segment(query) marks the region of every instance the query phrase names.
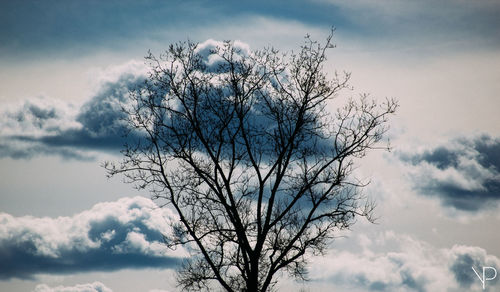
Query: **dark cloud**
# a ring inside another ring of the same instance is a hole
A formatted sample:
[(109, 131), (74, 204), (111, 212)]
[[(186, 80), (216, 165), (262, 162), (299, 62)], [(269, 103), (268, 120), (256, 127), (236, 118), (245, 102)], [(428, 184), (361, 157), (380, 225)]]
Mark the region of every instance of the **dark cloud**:
[(62, 274), (90, 271), (111, 271), (126, 268), (164, 268), (175, 267), (186, 253), (181, 249), (174, 251), (167, 249), (163, 243), (163, 236), (170, 233), (169, 220), (175, 220), (175, 216), (167, 209), (158, 209), (151, 200), (140, 197), (125, 198), (115, 202), (101, 203), (88, 210), (70, 217), (47, 218), (21, 217), (14, 217), (8, 214), (0, 213), (0, 279), (21, 278), (32, 278), (39, 273)]
[(59, 117), (59, 116), (54, 107), (50, 108), (43, 108), (39, 105), (28, 102), (26, 102), (24, 106), (24, 111), (18, 113), (15, 117), (20, 123), (25, 122), (27, 118), (31, 116), (33, 125), (39, 128), (42, 128), (47, 120), (55, 119)]
[[(4, 110), (0, 123), (2, 127), (0, 131), (0, 157), (29, 158), (39, 155), (58, 155), (65, 158), (80, 159), (90, 159), (91, 155), (85, 152), (90, 150), (99, 151), (109, 151), (117, 153), (122, 149), (125, 142), (126, 127), (124, 123), (125, 114), (122, 110), (122, 105), (127, 102), (127, 96), (129, 92), (138, 89), (143, 84), (145, 77), (143, 73), (139, 71), (130, 71), (120, 72), (118, 76), (112, 80), (103, 82), (97, 93), (88, 101), (79, 108), (47, 98), (38, 98), (27, 100), (17, 108)], [(127, 70), (138, 69), (130, 65)], [(135, 139), (132, 135), (127, 139)]]
[(336, 26), (343, 26), (345, 17), (330, 5), (310, 2), (305, 10), (302, 1), (288, 1), (284, 3), (275, 3), (271, 1), (234, 2), (229, 5), (224, 1), (219, 0), (207, 2), (203, 1), (172, 1), (166, 2), (157, 0), (143, 1), (117, 0), (103, 1), (90, 0), (86, 1), (66, 1), (48, 0), (43, 3), (32, 0), (22, 0), (15, 3), (8, 1), (0, 1), (0, 55), (30, 57), (44, 55), (63, 57), (86, 54), (96, 49), (105, 48), (113, 50), (134, 47), (148, 39), (164, 42), (164, 35), (198, 27), (204, 28), (208, 25), (216, 25), (220, 22), (258, 15), (270, 17), (278, 15), (280, 19), (287, 19), (311, 23), (322, 23), (327, 27), (331, 26), (332, 15), (336, 15)]
[[(65, 158), (66, 159), (72, 159), (85, 161), (86, 160), (93, 160), (93, 156), (80, 152), (68, 147), (59, 147), (56, 149), (52, 149), (43, 145), (37, 144), (33, 145), (33, 139), (24, 137), (18, 137), (22, 145), (22, 140), (27, 139), (28, 141), (27, 145), (25, 144), (20, 147), (12, 143), (0, 144), (0, 157), (9, 157), (15, 159), (30, 159), (36, 156), (45, 155), (43, 156), (57, 155)], [(17, 139), (13, 137), (12, 138)]]
[[(268, 1), (234, 2), (229, 5), (224, 1), (172, 1), (166, 2), (157, 0), (143, 1), (117, 0), (103, 1), (67, 1), (47, 0), (42, 3), (34, 0), (0, 1), (0, 55), (27, 57), (33, 58), (41, 55), (58, 56), (80, 56), (102, 48), (113, 50), (126, 48), (148, 40), (163, 42), (168, 35), (182, 31), (233, 22), (254, 17), (276, 18), (327, 28), (334, 25), (352, 37), (370, 41), (372, 45), (376, 41), (386, 44), (391, 40), (391, 47), (396, 43), (410, 46), (418, 43), (420, 51), (426, 47), (437, 47), (442, 50), (436, 43), (478, 47), (484, 44), (498, 46), (498, 27), (500, 23), (497, 16), (500, 10), (500, 6), (496, 0), (472, 1), (429, 0), (415, 2), (409, 5), (403, 1), (382, 1), (383, 4), (362, 0), (348, 1), (309, 1), (305, 7), (302, 1)], [(393, 42), (396, 37), (399, 41)]]
[(451, 151), (444, 147), (440, 146), (431, 151), (425, 151), (422, 155), (413, 157), (413, 163), (417, 165), (419, 161), (426, 161), (434, 165), (440, 169), (445, 169), (449, 167), (458, 167), (458, 159), (460, 154), (456, 152)]
[[(441, 0), (424, 0), (409, 4), (404, 1), (384, 1), (375, 3), (370, 1), (362, 0), (347, 1), (332, 0), (328, 1), (348, 15), (348, 19), (357, 25), (357, 29), (348, 31), (354, 35), (371, 39), (378, 36), (382, 40), (389, 38), (393, 40), (397, 37), (402, 45), (420, 44), (419, 51), (430, 49), (429, 39), (433, 46), (439, 44), (449, 47), (448, 42), (453, 41), (453, 44), (459, 43), (466, 47), (478, 48), (478, 46), (489, 45), (498, 46), (498, 38), (499, 32), (495, 29), (500, 23), (499, 19), (495, 16), (500, 10), (500, 6), (497, 1), (489, 0), (477, 2)], [(443, 47), (439, 46), (439, 50), (443, 50)], [(490, 40), (496, 36), (496, 40)]]
[[(469, 289), (473, 284), (477, 287), (482, 285), (480, 280), (477, 276), (472, 268), (474, 268), (482, 277), (482, 267), (491, 267), (499, 271), (498, 261), (492, 257), (488, 257), (482, 249), (470, 247), (458, 246), (454, 248), (454, 260), (449, 268), (460, 287)], [(497, 287), (499, 281), (498, 277), (496, 277), (489, 281), (485, 282), (485, 287), (489, 288), (493, 287)], [(495, 273), (490, 269), (485, 269), (485, 278), (492, 278), (495, 274), (491, 275), (487, 273)]]
[(452, 140), (446, 145), (441, 145), (416, 154), (407, 152), (399, 154), (399, 158), (412, 166), (414, 184), (421, 194), (439, 197), (444, 205), (461, 210), (474, 212), (497, 205), (500, 200), (500, 138), (494, 138), (486, 135), (471, 139), (463, 138)]
[(116, 137), (123, 133), (124, 129), (123, 120), (127, 116), (123, 112), (121, 106), (127, 102), (127, 98), (128, 93), (142, 86), (144, 81), (144, 76), (137, 76), (127, 72), (120, 76), (118, 80), (114, 82), (106, 83), (96, 96), (95, 96), (88, 102), (84, 104), (76, 118), (83, 126), (82, 132), (86, 132), (88, 136), (99, 138), (100, 137)]
[(472, 267), (480, 267), (481, 263), (477, 260), (473, 259), (471, 255), (467, 254), (460, 254), (457, 258), (455, 262), (450, 266), (450, 270), (452, 271), (455, 278), (458, 283), (462, 286), (469, 287), (475, 280), (475, 274), (471, 273)]
[(67, 146), (95, 150), (117, 150), (122, 149), (126, 139), (124, 137), (127, 132), (126, 126), (123, 120), (127, 116), (122, 110), (121, 106), (127, 102), (126, 98), (129, 92), (140, 87), (144, 81), (143, 76), (136, 76), (132, 74), (123, 74), (117, 81), (106, 83), (97, 94), (89, 101), (82, 106), (75, 120), (83, 126), (79, 129), (70, 129), (65, 131), (61, 131), (58, 135), (49, 135), (39, 138), (33, 139), (33, 141), (38, 141), (46, 145), (54, 147)]
[[(103, 82), (98, 92), (88, 101), (79, 108), (73, 108), (74, 114), (66, 114), (68, 105), (46, 99), (40, 100), (29, 100), (15, 110), (7, 110), (2, 120), (0, 117), (0, 126), (5, 125), (5, 130), (0, 132), (0, 157), (29, 158), (38, 155), (58, 155), (65, 158), (80, 159), (90, 159), (89, 151), (104, 151), (116, 153), (124, 148), (124, 143), (132, 144), (145, 135), (145, 131), (132, 131), (125, 120), (129, 116), (122, 110), (132, 103), (144, 101), (132, 101), (129, 97), (130, 93), (145, 87), (145, 67), (131, 66), (124, 66), (119, 74), (110, 81)], [(231, 97), (234, 93), (229, 84), (216, 78), (225, 74), (224, 59), (216, 52), (216, 48), (224, 49), (224, 43), (212, 40), (208, 40), (198, 45), (196, 52), (203, 62), (203, 74), (207, 73), (207, 82), (214, 82), (209, 90), (200, 92), (199, 120), (209, 145), (218, 145), (218, 135), (222, 122), (229, 122), (226, 128), (238, 133), (239, 119), (229, 110)], [(263, 158), (272, 157), (275, 153), (275, 141), (273, 133), (278, 127), (278, 118), (285, 129), (293, 126), (296, 108), (290, 103), (276, 101), (273, 105), (283, 113), (283, 117), (277, 117), (269, 105), (260, 98), (255, 98), (246, 118), (246, 122), (250, 125), (255, 145), (261, 145)], [(311, 128), (307, 130), (319, 135), (301, 135), (303, 150), (313, 153), (321, 153), (331, 150), (333, 143), (332, 138), (324, 137), (312, 122), (306, 124)], [(239, 58), (251, 54), (249, 46), (239, 41), (234, 41), (233, 46), (237, 53), (234, 57)], [(164, 122), (178, 129), (189, 127), (186, 119), (176, 117)], [(271, 97), (276, 91), (272, 80), (267, 80), (260, 92), (268, 92)], [(237, 134), (237, 151), (243, 154), (247, 152), (243, 138)], [(154, 97), (163, 100), (166, 93), (159, 89), (154, 91)], [(169, 138), (167, 132), (165, 136), (169, 143), (175, 143), (175, 137)], [(147, 102), (151, 96), (145, 94), (140, 96)], [(231, 145), (226, 143), (227, 151), (222, 152), (231, 153)], [(149, 109), (148, 103), (142, 109)], [(228, 141), (233, 138), (223, 137)], [(221, 131), (227, 135), (229, 131)], [(316, 119), (311, 115), (310, 120)], [(147, 86), (156, 86), (151, 83)]]

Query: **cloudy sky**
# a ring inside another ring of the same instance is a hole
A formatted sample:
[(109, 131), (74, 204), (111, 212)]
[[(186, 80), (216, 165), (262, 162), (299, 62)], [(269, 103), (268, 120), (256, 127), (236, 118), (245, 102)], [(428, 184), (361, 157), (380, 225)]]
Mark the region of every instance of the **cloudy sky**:
[[(79, 291), (149, 292), (176, 291), (174, 270), (187, 254), (184, 249), (168, 250), (161, 243), (176, 215), (168, 209), (158, 209), (145, 192), (137, 192), (117, 178), (107, 179), (101, 165), (105, 160), (118, 160), (122, 142), (119, 104), (126, 92), (143, 79), (147, 71), (142, 62), (149, 49), (157, 55), (171, 43), (188, 39), (198, 42), (209, 40), (238, 40), (254, 49), (273, 46), (282, 50), (297, 49), (306, 33), (319, 40), (327, 36), (332, 25), (336, 27), (334, 40), (338, 47), (328, 52), (328, 71), (352, 71), (353, 92), (345, 92), (346, 96), (367, 92), (380, 101), (389, 96), (399, 99), (400, 108), (390, 123), (391, 152), (376, 151), (359, 162), (358, 177), (372, 181), (364, 192), (377, 201), (377, 225), (360, 220), (349, 233), (335, 241), (326, 257), (311, 259), (309, 274), (311, 281), (302, 284), (283, 278), (279, 288), (286, 291), (483, 291), (481, 282), (471, 267), (482, 273), (483, 266), (500, 268), (500, 71), (500, 2), (496, 0), (433, 0), (413, 1), (393, 0), (371, 1), (367, 0), (251, 1), (246, 4), (235, 1), (99, 1), (23, 0), (19, 1), (0, 1), (0, 291), (70, 292)], [(500, 291), (500, 281), (499, 277), (485, 283), (488, 291)]]

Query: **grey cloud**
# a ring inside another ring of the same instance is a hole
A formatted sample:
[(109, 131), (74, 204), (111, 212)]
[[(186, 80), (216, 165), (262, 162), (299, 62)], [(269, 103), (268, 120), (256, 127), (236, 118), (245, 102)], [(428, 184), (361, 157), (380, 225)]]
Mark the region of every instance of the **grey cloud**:
[[(312, 282), (328, 283), (339, 288), (339, 291), (416, 291), (420, 292), (433, 291), (483, 291), (479, 280), (471, 268), (473, 266), (479, 269), (483, 266), (490, 266), (498, 269), (500, 260), (479, 247), (471, 246), (456, 245), (449, 248), (437, 248), (427, 243), (403, 234), (397, 234), (391, 231), (387, 231), (370, 237), (362, 235), (358, 236), (359, 245), (351, 251), (341, 250), (331, 250), (326, 256), (313, 259), (309, 272)], [(488, 282), (487, 286), (493, 289), (498, 288), (498, 280)]]
[[(348, 15), (348, 19), (357, 25), (357, 29), (348, 31), (353, 35), (365, 39), (373, 39), (374, 43), (390, 39), (393, 46), (417, 46), (419, 53), (427, 51), (441, 54), (455, 50), (458, 44), (463, 48), (476, 50), (481, 47), (498, 47), (499, 32), (496, 28), (500, 25), (500, 21), (496, 16), (500, 11), (499, 2), (494, 0), (474, 1), (429, 0), (409, 2), (397, 0), (374, 1), (360, 0), (349, 1), (331, 0), (321, 0), (321, 2), (330, 2), (342, 12)], [(398, 42), (393, 41), (397, 38)]]
[(136, 76), (129, 73), (125, 73), (115, 82), (105, 84), (98, 94), (85, 104), (81, 108), (76, 120), (83, 125), (82, 131), (86, 132), (89, 136), (98, 138), (99, 137), (118, 136), (124, 132), (122, 120), (126, 117), (121, 108), (121, 105), (127, 102), (126, 97), (130, 91), (134, 90), (142, 85), (144, 81), (144, 76)]
[[(80, 159), (91, 159), (92, 155), (85, 152), (92, 151), (105, 151), (118, 152), (125, 143), (126, 128), (123, 121), (125, 115), (120, 106), (126, 102), (126, 97), (129, 92), (138, 88), (143, 84), (145, 77), (142, 72), (130, 72), (124, 71), (116, 78), (103, 83), (97, 93), (88, 101), (79, 108), (62, 102), (57, 102), (48, 98), (38, 98), (27, 100), (21, 105), (14, 109), (10, 108), (4, 110), (0, 119), (0, 157), (29, 158), (39, 155), (58, 155), (65, 158)], [(132, 135), (127, 139), (135, 139)]]
[(43, 108), (38, 105), (28, 102), (26, 102), (24, 106), (24, 112), (19, 112), (15, 118), (20, 122), (24, 122), (29, 116), (34, 118), (32, 122), (35, 127), (42, 128), (45, 121), (52, 119), (58, 118), (58, 113), (57, 115), (55, 107), (47, 108)]
[[(114, 291), (103, 284), (103, 283), (97, 281), (92, 283), (79, 284), (72, 286), (63, 286), (61, 285), (53, 287), (49, 286), (45, 284), (38, 284), (32, 292), (112, 292)], [(153, 289), (148, 292), (168, 292), (167, 290)]]
[(36, 133), (40, 130), (47, 132), (59, 131), (65, 129), (65, 127), (74, 125), (64, 125), (64, 123), (68, 123), (70, 118), (71, 113), (74, 109), (70, 105), (66, 103), (59, 102), (55, 100), (42, 96), (26, 100), (21, 104), (15, 106), (3, 105), (3, 110), (0, 118), (0, 122), (2, 125), (2, 135), (11, 135), (17, 131)]
[[(24, 105), (13, 111), (6, 111), (5, 118), (0, 119), (0, 125), (7, 129), (0, 132), (0, 157), (29, 158), (38, 155), (59, 155), (65, 158), (82, 159), (92, 158), (90, 151), (103, 151), (115, 153), (123, 149), (124, 144), (134, 145), (145, 133), (137, 129), (130, 129), (125, 121), (127, 116), (122, 108), (134, 103), (127, 97), (131, 92), (142, 89), (146, 86), (155, 86), (154, 81), (146, 85), (144, 67), (125, 66), (117, 77), (102, 83), (100, 90), (88, 101), (79, 108), (73, 110), (73, 114), (65, 114), (67, 105), (50, 101), (41, 102), (26, 101)], [(225, 119), (229, 118), (231, 123), (228, 127), (237, 127), (238, 119), (226, 112), (227, 98), (234, 93), (226, 83), (218, 84), (216, 78), (212, 78), (214, 85), (210, 91), (203, 93), (202, 104), (206, 105), (200, 115), (201, 123), (207, 137), (213, 137), (215, 143), (217, 139), (212, 133), (219, 131), (221, 116)], [(277, 128), (277, 118), (267, 104), (257, 98), (247, 117), (249, 124), (254, 125), (256, 143), (262, 145), (264, 157), (274, 154), (274, 140), (267, 135)], [(196, 50), (204, 64), (202, 69), (216, 74), (223, 74), (225, 69), (223, 65), (225, 61), (215, 52), (217, 46), (223, 50), (224, 43), (211, 40), (199, 44)], [(303, 145), (307, 151), (316, 152), (330, 151), (334, 142), (323, 135), (312, 126), (311, 131), (319, 134), (310, 138)], [(237, 51), (236, 58), (251, 54), (249, 46), (241, 41), (234, 41), (233, 46)], [(293, 116), (293, 106), (278, 102), (274, 106), (279, 107), (286, 113), (282, 124), (292, 123), (288, 118)], [(154, 97), (147, 94), (141, 95), (146, 101), (150, 98), (163, 98), (166, 93), (159, 90), (153, 90)], [(173, 118), (169, 123), (182, 129), (186, 120)], [(261, 90), (273, 91), (272, 79)], [(246, 152), (244, 145), (237, 151)], [(235, 144), (246, 145), (242, 140)]]
[[(433, 288), (440, 287), (436, 282), (433, 275), (425, 269), (429, 266), (429, 260), (421, 257), (422, 251), (420, 246), (410, 239), (404, 237), (401, 239), (395, 237), (390, 233), (386, 233), (375, 241), (355, 252), (330, 252), (326, 259), (322, 259), (319, 264), (313, 265), (310, 273), (313, 281), (326, 281), (341, 287), (355, 290), (362, 289), (362, 291), (416, 291), (420, 292), (429, 291), (433, 291)], [(385, 244), (394, 245), (395, 249), (389, 249), (384, 251), (374, 252), (371, 248), (377, 249), (381, 245), (387, 245)]]
[(398, 279), (397, 282), (389, 279), (371, 280), (366, 279), (365, 275), (362, 274), (355, 277), (359, 286), (365, 287), (370, 291), (392, 291), (402, 289), (410, 291), (422, 292), (429, 291), (426, 289), (427, 279), (425, 278), (418, 278), (413, 275), (413, 273), (417, 273), (419, 271), (413, 271), (402, 269), (398, 271), (396, 269), (393, 276)]
[(454, 275), (456, 280), (462, 285), (468, 287), (474, 282), (474, 274), (471, 273), (471, 267), (477, 267), (481, 266), (480, 262), (474, 259), (468, 254), (462, 254), (457, 257), (455, 262), (450, 266), (450, 270), (452, 271)]
[(107, 151), (120, 150), (126, 141), (125, 136), (127, 130), (123, 120), (126, 116), (120, 106), (126, 102), (126, 97), (129, 92), (141, 86), (144, 80), (142, 76), (135, 76), (131, 74), (124, 74), (115, 82), (105, 84), (98, 94), (82, 106), (76, 118), (76, 122), (80, 123), (83, 127), (76, 129), (69, 129), (61, 132), (57, 135), (49, 135), (39, 138), (30, 139), (34, 142), (38, 142), (51, 147), (72, 147), (93, 150), (102, 150)]
[(183, 249), (179, 249), (174, 252), (166, 248), (163, 243), (164, 237), (170, 233), (170, 220), (177, 218), (167, 209), (158, 209), (151, 200), (139, 197), (121, 199), (117, 201), (97, 204), (91, 209), (70, 217), (46, 218), (37, 218), (29, 216), (21, 217), (14, 217), (5, 213), (0, 213), (0, 279), (20, 278), (29, 279), (40, 273), (61, 274), (90, 271), (111, 271), (126, 268), (144, 268), (148, 267), (165, 268), (175, 267), (186, 254)]
[[(58, 102), (49, 98), (35, 98), (27, 100), (22, 104), (5, 109), (0, 114), (0, 157), (9, 157), (17, 159), (27, 159), (40, 155), (56, 155), (71, 159), (91, 159), (92, 155), (88, 151), (102, 151), (118, 153), (126, 143), (132, 144), (142, 134), (137, 132), (130, 132), (124, 120), (127, 116), (122, 109), (129, 101), (128, 96), (132, 91), (139, 90), (145, 85), (146, 71), (144, 64), (132, 61), (114, 69), (100, 77), (101, 81), (99, 90), (85, 103), (79, 107), (72, 106), (63, 102)], [(214, 48), (223, 46), (222, 42), (209, 40), (199, 44), (197, 52), (205, 63), (207, 71), (216, 71), (222, 61), (214, 53)], [(243, 54), (249, 54), (249, 46), (237, 40), (233, 45)]]
[(401, 271), (400, 273), (402, 281), (402, 286), (408, 287), (409, 288), (415, 291), (422, 292), (426, 291), (425, 287), (427, 283), (427, 280), (423, 278), (419, 278), (414, 276), (411, 272), (407, 271)]
[(351, 1), (323, 0), (309, 1), (306, 7), (302, 1), (272, 1), (235, 2), (230, 5), (223, 1), (171, 1), (167, 3), (155, 0), (143, 2), (131, 1), (90, 1), (91, 5), (86, 2), (63, 2), (51, 0), (44, 1), (43, 5), (37, 1), (0, 1), (0, 55), (35, 58), (41, 55), (49, 55), (61, 57), (79, 56), (90, 53), (97, 48), (122, 49), (148, 39), (163, 43), (166, 38), (156, 32), (167, 31), (169, 35), (190, 30), (202, 29), (211, 24), (216, 25), (241, 21), (253, 16), (288, 20), (314, 26), (327, 27), (332, 25), (332, 18), (341, 32), (369, 41), (371, 45), (376, 41), (391, 45), (411, 42), (419, 50), (431, 47), (443, 50), (438, 44), (451, 43), (455, 47), (472, 46), (476, 48), (485, 43), (498, 46), (498, 31), (500, 6), (496, 0), (469, 1), (431, 0), (421, 1), (374, 1), (359, 0)]
[[(39, 155), (58, 155), (67, 159), (84, 160), (91, 160), (94, 158), (89, 155), (73, 149), (66, 147), (59, 147), (56, 151), (50, 148), (43, 145), (33, 145), (32, 141), (28, 141), (30, 142), (25, 144), (20, 147), (17, 145), (11, 143), (1, 144), (0, 142), (0, 157), (10, 157), (14, 159), (29, 159)], [(23, 145), (22, 141), (17, 141), (22, 143)]]
[(500, 139), (486, 135), (475, 138), (461, 138), (450, 141), (447, 145), (441, 145), (416, 154), (407, 152), (399, 152), (399, 159), (411, 165), (412, 176), (414, 185), (421, 194), (435, 196), (441, 199), (443, 205), (465, 211), (476, 212), (497, 205), (500, 200)]
[(72, 286), (61, 286), (51, 287), (45, 284), (41, 284), (36, 286), (33, 292), (112, 292), (112, 290), (104, 285), (103, 283), (99, 282), (92, 282), (94, 283), (79, 284)]
[[(188, 87), (180, 94), (188, 96), (194, 91), (193, 96), (182, 101), (182, 107), (178, 94), (173, 93), (167, 96), (154, 90), (141, 92), (136, 102), (141, 109), (141, 117), (149, 116), (163, 119), (160, 124), (167, 125), (159, 131), (161, 139), (156, 139), (161, 149), (174, 152), (185, 144), (184, 138), (180, 139), (184, 135), (190, 136), (192, 126), (185, 109), (193, 103), (197, 103), (196, 120), (204, 140), (197, 136), (189, 138), (189, 147), (201, 152), (207, 151), (203, 145), (209, 145), (214, 151), (222, 153), (221, 159), (228, 159), (227, 155), (234, 152), (239, 159), (249, 159), (245, 139), (239, 130), (242, 122), (246, 125), (247, 136), (250, 136), (260, 159), (267, 160), (275, 156), (276, 148), (280, 142), (275, 138), (277, 131), (286, 135), (291, 134), (298, 108), (291, 99), (281, 99), (282, 89), (275, 78), (281, 78), (280, 84), (290, 84), (288, 91), (294, 94), (300, 91), (287, 72), (283, 72), (278, 76), (273, 76), (272, 70), (265, 70), (265, 66), (273, 64), (262, 63), (246, 56), (252, 54), (248, 46), (240, 41), (235, 41), (230, 43), (208, 40), (195, 47), (196, 59), (186, 68), (176, 68), (172, 72), (176, 77), (171, 82), (169, 74), (157, 69), (148, 85), (160, 84), (164, 89), (174, 85), (184, 87), (177, 79), (184, 79), (184, 73), (178, 73), (182, 70), (196, 70), (196, 79), (203, 84), (194, 88)], [(326, 118), (319, 114), (311, 112), (304, 117), (303, 130), (296, 136), (299, 141), (296, 153), (307, 153), (307, 155), (319, 155), (337, 150), (333, 145), (343, 145), (344, 141), (334, 141), (337, 135), (330, 135), (330, 128), (326, 126)], [(234, 95), (238, 93), (226, 74), (230, 66), (234, 71), (247, 70), (245, 74), (251, 74), (249, 79), (257, 78), (259, 90), (255, 92), (248, 82), (237, 83), (246, 88), (250, 96), (247, 101), (243, 121), (234, 111)], [(132, 132), (149, 140), (147, 132), (158, 125), (157, 120), (147, 120), (147, 127), (138, 126)], [(139, 151), (149, 152), (150, 142), (139, 144)], [(176, 58), (168, 56), (159, 63), (179, 62)], [(358, 117), (357, 113), (345, 118), (355, 124)], [(229, 66), (228, 57), (235, 63)], [(180, 48), (185, 48), (186, 44), (180, 44)], [(168, 64), (160, 66), (168, 69)]]
[[(451, 257), (454, 258), (449, 268), (461, 288), (468, 289), (472, 286), (477, 287), (482, 287), (479, 279), (472, 269), (473, 267), (482, 276), (482, 267), (492, 267), (498, 271), (500, 268), (498, 259), (491, 256), (488, 256), (484, 250), (476, 247), (455, 246), (452, 250), (452, 254)], [(493, 279), (494, 280), (487, 281), (485, 287), (488, 287), (488, 291), (492, 288), (498, 287), (498, 276)], [(487, 269), (485, 273), (485, 278), (490, 278), (494, 276), (487, 273), (493, 273), (492, 269)]]
[(460, 154), (452, 151), (442, 146), (436, 148), (431, 151), (425, 151), (423, 154), (413, 157), (412, 162), (417, 165), (419, 161), (423, 160), (433, 164), (440, 169), (445, 169), (449, 167), (458, 167), (458, 159)]

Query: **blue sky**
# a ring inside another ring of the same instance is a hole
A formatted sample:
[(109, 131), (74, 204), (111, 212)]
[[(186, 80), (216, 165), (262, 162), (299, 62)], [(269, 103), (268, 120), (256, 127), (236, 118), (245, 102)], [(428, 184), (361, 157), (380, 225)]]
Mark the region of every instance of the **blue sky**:
[[(440, 0), (434, 1), (370, 0), (262, 1), (54, 1), (0, 1), (0, 291), (176, 291), (174, 269), (187, 251), (165, 251), (157, 234), (169, 232), (169, 220), (175, 220), (175, 215), (167, 209), (156, 209), (145, 192), (137, 192), (117, 178), (108, 180), (100, 164), (106, 160), (118, 160), (121, 142), (119, 102), (127, 91), (145, 77), (143, 58), (149, 50), (157, 54), (176, 41), (238, 40), (255, 49), (271, 45), (282, 50), (297, 49), (306, 33), (320, 40), (327, 36), (332, 25), (337, 29), (333, 38), (338, 47), (330, 51), (327, 71), (344, 70), (352, 72), (353, 91), (345, 95), (368, 92), (375, 98), (396, 97), (401, 105), (391, 122), (390, 138), (394, 151), (372, 153), (359, 163), (358, 176), (372, 180), (365, 193), (376, 200), (379, 223), (375, 225), (360, 221), (346, 237), (335, 241), (326, 256), (311, 259), (309, 283), (298, 283), (284, 277), (279, 287), (285, 291), (483, 291), (470, 265), (500, 267), (500, 237), (497, 233), (500, 222), (500, 120), (498, 113), (500, 106), (500, 2), (493, 0)], [(498, 279), (487, 284), (491, 292), (499, 288)]]

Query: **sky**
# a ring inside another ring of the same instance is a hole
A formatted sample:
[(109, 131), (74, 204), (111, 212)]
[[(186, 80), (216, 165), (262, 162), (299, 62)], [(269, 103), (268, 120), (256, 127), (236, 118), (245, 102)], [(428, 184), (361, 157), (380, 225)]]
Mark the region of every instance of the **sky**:
[(398, 112), (390, 120), (391, 152), (375, 151), (357, 162), (357, 176), (371, 182), (363, 192), (376, 201), (376, 224), (359, 220), (353, 228), (334, 241), (325, 256), (310, 258), (308, 283), (282, 277), (278, 288), (283, 291), (500, 291), (500, 276), (485, 282), (485, 289), (472, 267), (481, 275), (485, 266), (485, 278), (493, 278), (493, 269), (500, 270), (500, 97), (500, 2), (495, 0), (433, 0), (411, 1), (396, 0), (236, 1), (172, 1), (22, 0), (0, 2), (0, 291), (73, 292), (80, 291), (149, 292), (176, 291), (175, 269), (189, 253), (182, 248), (172, 251), (163, 246), (161, 234), (168, 234), (175, 215), (169, 208), (158, 208), (146, 192), (137, 191), (117, 177), (108, 179), (102, 165), (103, 161), (118, 161), (123, 143), (120, 104), (128, 91), (143, 80), (147, 73), (143, 58), (149, 51), (158, 55), (171, 44), (180, 41), (237, 40), (253, 49), (272, 46), (283, 51), (297, 50), (307, 33), (317, 40), (325, 39), (333, 25), (336, 48), (328, 52), (327, 72), (351, 71), (353, 91), (344, 92), (346, 97), (368, 92), (376, 101), (395, 97), (399, 102)]

